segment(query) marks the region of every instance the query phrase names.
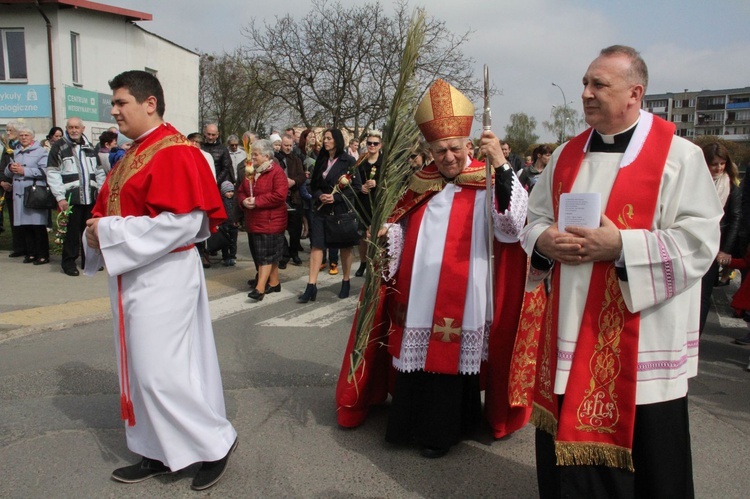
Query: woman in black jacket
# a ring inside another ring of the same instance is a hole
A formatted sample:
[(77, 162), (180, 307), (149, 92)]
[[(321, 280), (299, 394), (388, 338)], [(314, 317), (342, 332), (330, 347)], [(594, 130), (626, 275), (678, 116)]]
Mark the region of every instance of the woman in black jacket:
[(345, 144), (342, 133), (336, 129), (327, 129), (323, 135), (323, 144), (313, 169), (310, 186), (312, 191), (313, 203), (312, 217), (310, 223), (310, 233), (311, 251), (309, 267), (309, 281), (304, 293), (297, 299), (301, 303), (315, 301), (317, 293), (317, 278), (323, 258), (323, 248), (336, 247), (340, 249), (343, 278), (339, 298), (349, 297), (350, 285), (350, 273), (352, 262), (352, 247), (358, 243), (359, 237), (355, 235), (351, 241), (336, 243), (326, 238), (325, 227), (326, 220), (330, 220), (337, 215), (345, 214), (353, 210), (350, 208), (356, 204), (355, 196), (361, 189), (361, 183), (354, 169), (355, 159), (344, 152)]
[[(720, 266), (726, 266), (730, 263), (732, 256), (736, 251), (741, 213), (741, 198), (737, 167), (733, 162), (726, 147), (716, 141), (703, 146), (703, 151), (706, 162), (713, 178), (720, 201), (724, 209), (724, 215), (720, 222), (720, 229), (721, 235), (719, 252), (714, 262), (702, 279), (700, 321), (700, 332), (702, 333), (707, 317), (712, 291), (718, 279)], [(744, 255), (734, 255), (739, 257)]]

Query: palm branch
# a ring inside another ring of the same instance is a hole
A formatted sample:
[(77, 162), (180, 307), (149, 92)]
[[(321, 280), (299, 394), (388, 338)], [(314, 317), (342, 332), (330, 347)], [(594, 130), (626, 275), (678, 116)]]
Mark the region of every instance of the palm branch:
[(382, 165), (372, 210), (367, 256), (367, 270), (363, 293), (360, 300), (356, 317), (356, 337), (350, 360), (349, 381), (357, 382), (355, 374), (362, 366), (366, 347), (373, 341), (383, 341), (385, 338), (371, 338), (371, 334), (380, 324), (374, 324), (375, 315), (380, 299), (381, 276), (388, 263), (383, 244), (377, 236), (379, 230), (387, 221), (398, 201), (404, 193), (411, 172), (408, 162), (408, 158), (419, 138), (420, 133), (414, 119), (414, 112), (421, 96), (415, 76), (416, 63), (425, 38), (425, 14), (423, 9), (418, 8), (414, 11), (406, 36), (400, 63), (400, 76), (393, 99), (387, 115), (383, 139), (384, 144)]

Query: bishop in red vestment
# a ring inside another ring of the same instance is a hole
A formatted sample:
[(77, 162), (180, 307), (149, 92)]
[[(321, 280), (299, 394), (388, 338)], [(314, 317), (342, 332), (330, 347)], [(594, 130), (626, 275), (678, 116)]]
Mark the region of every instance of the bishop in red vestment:
[[(480, 391), (483, 382), (486, 390), (485, 414), (498, 438), (525, 425), (530, 411), (525, 408), (511, 409), (508, 402), (507, 375), (523, 297), (526, 260), (517, 239), (526, 218), (527, 196), (504, 157), (499, 142), (492, 132), (484, 132), (479, 149), (491, 162), (496, 180), (493, 192), (485, 191), (485, 164), (470, 159), (465, 145), (472, 126), (474, 107), (459, 91), (440, 79), (432, 87), (416, 112), (417, 122), (432, 151), (434, 162), (412, 176), (409, 189), (392, 214), (388, 230), (390, 269), (381, 287), (382, 299), (362, 368), (350, 375), (350, 357), (356, 333), (353, 327), (337, 388), (338, 422), (345, 427), (361, 425), (370, 406), (384, 401), (390, 391), (392, 398), (386, 440), (396, 443), (418, 442), (425, 457), (441, 457), (464, 436), (477, 428), (482, 419)], [(489, 237), (494, 240), (494, 272), (489, 272)], [(492, 195), (493, 213), (486, 211), (485, 198)], [(493, 218), (493, 234), (488, 234), (488, 215)], [(489, 281), (494, 273), (494, 295), (490, 295)]]

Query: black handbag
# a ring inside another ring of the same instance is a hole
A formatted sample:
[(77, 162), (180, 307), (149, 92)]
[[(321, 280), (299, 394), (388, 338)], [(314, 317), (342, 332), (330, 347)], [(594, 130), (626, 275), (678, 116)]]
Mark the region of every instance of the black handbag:
[(57, 207), (57, 202), (51, 190), (48, 185), (37, 185), (37, 181), (34, 179), (32, 185), (24, 187), (23, 203), (25, 208), (40, 210), (53, 209)]
[(363, 233), (360, 229), (360, 225), (357, 216), (351, 209), (346, 212), (338, 214), (335, 213), (325, 216), (324, 225), (324, 232), (326, 245), (342, 248), (356, 246), (361, 238)]

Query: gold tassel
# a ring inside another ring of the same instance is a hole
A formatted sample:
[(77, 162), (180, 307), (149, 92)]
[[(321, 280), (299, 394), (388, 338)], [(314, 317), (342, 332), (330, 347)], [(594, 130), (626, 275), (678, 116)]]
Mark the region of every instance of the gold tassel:
[(565, 466), (574, 465), (601, 465), (613, 468), (625, 469), (631, 472), (634, 471), (632, 456), (630, 449), (609, 444), (589, 442), (584, 443), (572, 442), (555, 442), (556, 450), (557, 464)]
[(536, 403), (533, 404), (532, 413), (530, 419), (530, 423), (539, 429), (548, 433), (554, 437), (556, 437), (557, 429), (557, 421), (551, 413), (540, 405)]

